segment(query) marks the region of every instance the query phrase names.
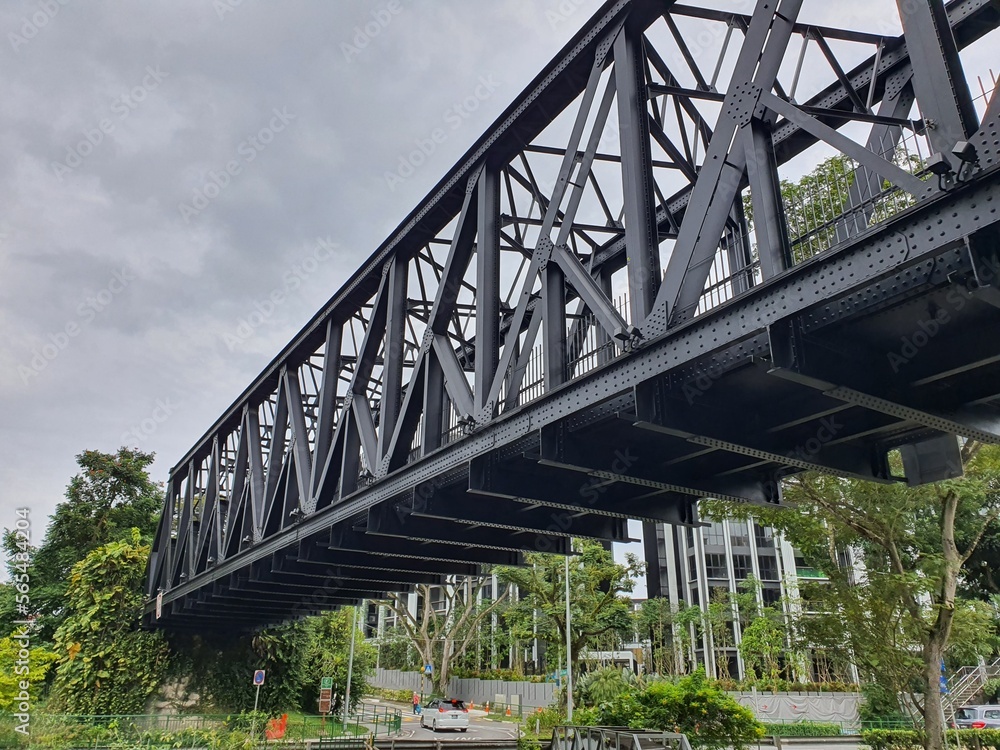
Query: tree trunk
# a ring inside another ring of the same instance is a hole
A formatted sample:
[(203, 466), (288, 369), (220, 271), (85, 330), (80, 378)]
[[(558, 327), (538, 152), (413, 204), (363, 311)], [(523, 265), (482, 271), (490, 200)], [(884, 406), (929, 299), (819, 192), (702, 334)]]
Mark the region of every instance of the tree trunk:
[(926, 750), (944, 750), (944, 738), (943, 733), (945, 729), (941, 689), (940, 691), (941, 663), (944, 649), (933, 637), (924, 648), (924, 722), (926, 735), (924, 745)]

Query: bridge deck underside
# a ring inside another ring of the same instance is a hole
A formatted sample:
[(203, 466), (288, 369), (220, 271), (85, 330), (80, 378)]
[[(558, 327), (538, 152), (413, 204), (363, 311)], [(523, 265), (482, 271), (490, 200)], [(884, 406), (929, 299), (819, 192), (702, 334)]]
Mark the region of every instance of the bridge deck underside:
[[(974, 269), (969, 250), (962, 244), (805, 312), (632, 387), (611, 392), (601, 402), (481, 453), (360, 513), (320, 531), (291, 536), (273, 552), (170, 603), (162, 615), (170, 628), (251, 628), (284, 621), (425, 583), (442, 583), (447, 576), (477, 574), (487, 565), (522, 563), (525, 551), (568, 552), (570, 536), (627, 542), (627, 520), (693, 524), (695, 502), (706, 495), (762, 503), (780, 502), (779, 479), (799, 471), (811, 470), (878, 481), (897, 481), (886, 457), (894, 449), (952, 436), (958, 424), (985, 440), (1000, 440), (1000, 336), (982, 333), (1000, 331), (1000, 302), (993, 288), (969, 285)], [(938, 466), (936, 478), (956, 475), (961, 465)]]

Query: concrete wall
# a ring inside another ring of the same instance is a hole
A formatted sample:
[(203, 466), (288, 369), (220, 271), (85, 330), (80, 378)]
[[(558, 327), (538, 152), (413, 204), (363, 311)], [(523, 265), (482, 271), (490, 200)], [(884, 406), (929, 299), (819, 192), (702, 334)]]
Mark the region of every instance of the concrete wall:
[(783, 693), (760, 692), (755, 695), (751, 692), (731, 693), (737, 701), (753, 710), (761, 721), (780, 722), (809, 721), (826, 721), (854, 725), (859, 721), (858, 708), (862, 697), (857, 693), (791, 692)]

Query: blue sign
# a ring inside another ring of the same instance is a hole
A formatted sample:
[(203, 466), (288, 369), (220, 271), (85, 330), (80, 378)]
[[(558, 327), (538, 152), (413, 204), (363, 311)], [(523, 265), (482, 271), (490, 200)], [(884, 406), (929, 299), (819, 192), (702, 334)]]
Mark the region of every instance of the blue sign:
[(264, 684), (265, 678), (265, 670), (255, 670), (253, 677), (253, 684), (256, 686), (260, 686)]
[(433, 673), (433, 668), (432, 664), (427, 664), (424, 666), (424, 670), (425, 674), (429, 675)]
[(949, 693), (947, 676), (941, 674), (940, 681), (940, 690), (942, 694), (947, 694)]

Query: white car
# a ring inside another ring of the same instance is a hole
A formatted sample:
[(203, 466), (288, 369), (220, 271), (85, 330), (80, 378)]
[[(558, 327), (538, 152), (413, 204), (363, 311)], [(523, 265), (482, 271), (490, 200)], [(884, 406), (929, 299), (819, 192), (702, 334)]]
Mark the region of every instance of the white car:
[(429, 728), (436, 732), (440, 729), (458, 729), (462, 732), (466, 732), (469, 726), (468, 710), (465, 706), (463, 701), (456, 699), (433, 699), (421, 710), (420, 727)]

